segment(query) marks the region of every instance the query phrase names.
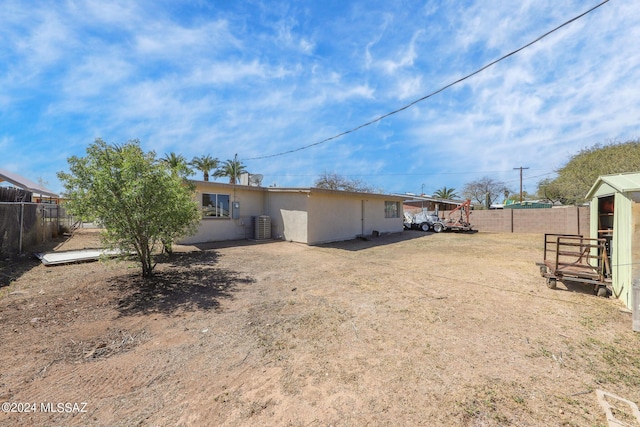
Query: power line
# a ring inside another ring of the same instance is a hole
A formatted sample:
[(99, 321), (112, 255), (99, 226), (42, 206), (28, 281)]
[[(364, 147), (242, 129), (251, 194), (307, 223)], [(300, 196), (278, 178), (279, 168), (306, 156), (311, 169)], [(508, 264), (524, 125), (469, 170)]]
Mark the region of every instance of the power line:
[[(558, 173), (554, 171), (553, 171), (542, 174), (531, 176), (523, 177), (524, 181), (527, 181), (533, 179), (551, 175)], [(505, 184), (507, 184), (520, 181), (517, 179), (513, 179), (515, 180), (510, 180), (505, 182)], [(518, 169), (520, 168), (516, 168), (514, 169)]]
[(444, 86), (437, 90), (402, 107), (380, 116), (370, 121), (338, 134), (314, 143), (294, 149), (289, 150), (274, 154), (244, 159), (245, 160), (257, 160), (275, 157), (293, 153), (314, 147), (328, 142), (354, 132), (378, 122), (390, 116), (403, 111), (413, 106), (418, 103), (430, 98), (453, 86), (458, 84), (476, 75), (498, 63), (512, 56), (529, 47), (562, 28), (570, 24), (592, 12), (610, 1), (611, 0), (605, 0), (583, 13), (569, 20), (547, 32), (532, 41), (513, 51), (487, 64), (473, 72), (455, 81)]
[[(495, 171), (475, 171), (453, 172), (436, 172), (406, 173), (396, 173), (392, 172), (384, 173), (355, 173), (341, 174), (342, 176), (349, 177), (389, 176), (404, 176), (427, 177), (431, 177), (447, 175), (468, 175), (491, 174), (510, 172), (510, 170), (497, 170)], [(290, 173), (284, 173), (282, 174), (270, 174), (270, 176), (279, 177), (277, 176), (298, 177), (309, 177), (318, 176), (319, 173), (296, 174)], [(555, 171), (551, 171), (538, 175), (524, 177), (524, 180), (528, 180), (539, 177), (546, 176), (556, 173)], [(510, 180), (509, 182), (515, 182), (518, 180)], [(541, 170), (539, 169), (531, 169), (534, 170)]]

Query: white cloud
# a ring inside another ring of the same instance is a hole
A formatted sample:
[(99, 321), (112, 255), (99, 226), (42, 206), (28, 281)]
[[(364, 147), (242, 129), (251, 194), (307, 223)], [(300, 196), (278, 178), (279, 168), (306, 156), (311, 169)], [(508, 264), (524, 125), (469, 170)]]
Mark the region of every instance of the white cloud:
[(387, 74), (394, 74), (398, 69), (412, 66), (417, 56), (416, 47), (419, 37), (423, 34), (423, 30), (418, 30), (413, 35), (408, 45), (400, 50), (395, 60), (390, 59), (381, 61), (381, 65)]
[[(145, 146), (162, 152), (177, 151), (189, 157), (206, 153), (229, 159), (237, 152), (242, 159), (286, 151), (308, 145), (350, 129), (423, 96), (518, 47), (590, 6), (576, 0), (561, 3), (479, 1), (462, 3), (429, 2), (418, 5), (405, 2), (340, 4), (330, 11), (324, 6), (240, 2), (169, 4), (146, 2), (68, 1), (56, 7), (7, 0), (0, 19), (0, 37), (8, 42), (0, 53), (0, 146), (26, 163), (33, 163), (22, 150), (25, 141), (33, 142), (47, 159), (77, 154), (98, 135), (113, 143), (139, 137)], [(278, 174), (279, 185), (299, 185), (324, 169), (357, 176), (396, 191), (427, 178), (434, 185), (458, 186), (470, 177), (495, 170), (498, 177), (512, 177), (512, 167), (529, 166), (532, 172), (553, 170), (578, 149), (613, 138), (638, 137), (640, 104), (634, 84), (640, 80), (640, 51), (634, 48), (640, 38), (640, 5), (630, 2), (610, 2), (590, 15), (458, 85), (382, 121), (321, 145), (289, 155), (249, 163), (254, 172)], [(36, 170), (61, 170), (65, 165), (34, 164)], [(51, 140), (65, 141), (64, 150), (50, 150)], [(422, 175), (404, 177), (405, 171)]]

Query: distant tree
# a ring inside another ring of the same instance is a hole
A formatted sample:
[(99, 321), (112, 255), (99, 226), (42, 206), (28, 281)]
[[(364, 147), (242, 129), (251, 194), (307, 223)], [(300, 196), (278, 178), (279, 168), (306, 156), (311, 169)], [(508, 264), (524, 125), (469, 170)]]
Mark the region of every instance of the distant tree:
[(186, 177), (190, 176), (194, 174), (193, 170), (189, 167), (189, 163), (187, 161), (184, 156), (172, 152), (165, 155), (160, 161), (179, 174)]
[(222, 165), (218, 167), (214, 174), (215, 177), (229, 177), (229, 184), (236, 184), (239, 180), (241, 174), (246, 173), (246, 168), (237, 158), (233, 160), (226, 160)]
[[(505, 195), (506, 196), (504, 200), (506, 201), (509, 200), (519, 203), (520, 201), (520, 193), (518, 192), (512, 193), (506, 192)], [(523, 190), (523, 201), (526, 200), (530, 200), (532, 199), (532, 195), (528, 193), (529, 192)]]
[(357, 179), (349, 179), (335, 173), (329, 173), (325, 171), (315, 182), (314, 185), (317, 188), (357, 192), (375, 192), (375, 190), (369, 185)]
[(198, 170), (203, 172), (203, 177), (204, 181), (209, 181), (209, 172), (218, 168), (219, 163), (219, 159), (211, 157), (210, 155), (202, 155), (204, 156), (194, 157), (189, 164)]
[(484, 205), (488, 208), (493, 203), (508, 190), (504, 182), (498, 181), (486, 176), (478, 180), (467, 183), (463, 189), (463, 196), (476, 202), (479, 204)]
[(567, 204), (579, 204), (585, 201), (586, 195), (599, 176), (603, 175), (619, 173), (640, 171), (640, 140), (621, 143), (616, 143), (605, 145), (598, 144), (580, 151), (569, 160), (566, 165), (556, 171), (558, 175), (554, 180), (545, 180), (540, 182), (538, 186), (538, 194), (546, 194), (549, 201), (553, 197)]
[(102, 236), (108, 247), (128, 252), (133, 251), (141, 264), (143, 278), (152, 276), (154, 267), (153, 258), (154, 249), (161, 244), (170, 245), (177, 237), (194, 233), (200, 218), (199, 206), (193, 199), (194, 186), (177, 173), (170, 171), (162, 162), (157, 160), (154, 152), (144, 153), (136, 139), (121, 145), (110, 145), (99, 138), (87, 148), (87, 157), (68, 157), (70, 173), (58, 172), (58, 177), (65, 186), (68, 199), (66, 206), (69, 212), (82, 218), (95, 218), (106, 229)]
[(457, 193), (455, 192), (455, 188), (447, 188), (445, 185), (443, 188), (436, 190), (433, 194), (433, 196), (442, 199), (448, 199), (448, 200), (459, 197)]
[(553, 204), (559, 203), (562, 204), (571, 204), (567, 198), (563, 193), (560, 185), (556, 181), (549, 178), (547, 178), (542, 181), (538, 183), (537, 193), (537, 197), (543, 200), (548, 201)]

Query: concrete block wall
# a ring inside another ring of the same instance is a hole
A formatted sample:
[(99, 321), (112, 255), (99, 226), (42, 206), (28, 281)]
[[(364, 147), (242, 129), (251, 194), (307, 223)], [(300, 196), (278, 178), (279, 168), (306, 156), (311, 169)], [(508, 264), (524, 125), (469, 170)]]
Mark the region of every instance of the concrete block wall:
[[(580, 234), (589, 238), (589, 230), (590, 212), (589, 207), (579, 207), (572, 206), (548, 209), (512, 209), (490, 210), (472, 210), (470, 221), (474, 229), (480, 231), (504, 233), (531, 233)], [(448, 211), (443, 214), (447, 217)]]

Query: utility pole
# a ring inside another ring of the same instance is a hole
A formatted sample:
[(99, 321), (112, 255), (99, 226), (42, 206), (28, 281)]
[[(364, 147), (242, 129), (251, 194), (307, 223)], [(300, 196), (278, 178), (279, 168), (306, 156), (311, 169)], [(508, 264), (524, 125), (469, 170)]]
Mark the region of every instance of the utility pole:
[(522, 203), (523, 199), (523, 170), (525, 169), (529, 169), (529, 167), (525, 167), (519, 166), (521, 167), (512, 168), (515, 170), (520, 170), (520, 203)]

